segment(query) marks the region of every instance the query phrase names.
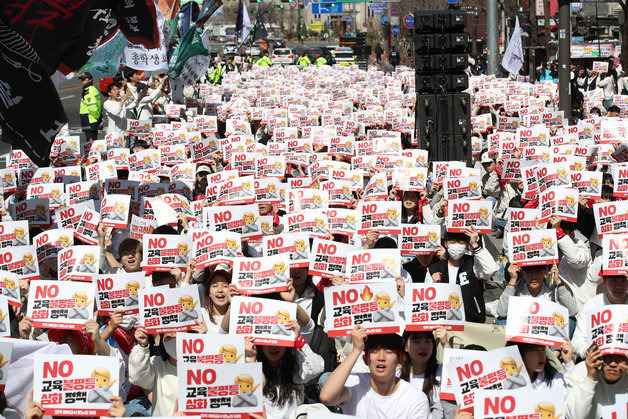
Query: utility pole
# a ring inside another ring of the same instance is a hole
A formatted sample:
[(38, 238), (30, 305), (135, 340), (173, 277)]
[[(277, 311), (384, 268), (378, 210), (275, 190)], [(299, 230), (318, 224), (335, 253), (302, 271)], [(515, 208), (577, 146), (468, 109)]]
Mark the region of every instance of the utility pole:
[(486, 12), (487, 16), (486, 26), (487, 30), (487, 44), (488, 74), (497, 75), (499, 69), (498, 60), (498, 32), (499, 34), (498, 19), (497, 0), (487, 0)]
[[(570, 76), (571, 69), (570, 54), (571, 29), (570, 0), (559, 0), (559, 109), (564, 111), (564, 118), (567, 122), (571, 120)], [(547, 11), (545, 16), (548, 16)]]

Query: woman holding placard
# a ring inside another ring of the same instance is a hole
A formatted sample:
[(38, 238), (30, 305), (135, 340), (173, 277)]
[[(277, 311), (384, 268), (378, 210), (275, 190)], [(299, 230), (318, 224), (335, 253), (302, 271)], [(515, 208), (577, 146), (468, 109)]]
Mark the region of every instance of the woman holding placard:
[(565, 339), (565, 342), (561, 348), (562, 363), (564, 370), (564, 374), (558, 372), (552, 364), (548, 362), (546, 346), (533, 344), (508, 342), (508, 345), (515, 345), (518, 347), (525, 365), (526, 370), (529, 374), (533, 389), (538, 390), (556, 390), (560, 389), (565, 396), (566, 392), (566, 380), (574, 367), (573, 358), (573, 347), (569, 339)]
[(212, 334), (218, 334), (222, 320), (226, 312), (230, 305), (231, 293), (231, 275), (227, 272), (223, 270), (217, 270), (210, 274), (205, 284), (205, 307), (201, 308), (203, 318), (203, 322), (207, 325), (208, 329), (207, 333)]

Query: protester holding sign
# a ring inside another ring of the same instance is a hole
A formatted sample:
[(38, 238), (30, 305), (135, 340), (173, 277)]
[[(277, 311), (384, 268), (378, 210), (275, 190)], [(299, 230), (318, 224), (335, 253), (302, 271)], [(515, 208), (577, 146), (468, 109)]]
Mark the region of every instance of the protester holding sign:
[(221, 270), (216, 270), (209, 275), (205, 282), (205, 306), (201, 308), (203, 320), (208, 329), (207, 333), (214, 334), (218, 334), (222, 320), (230, 305), (231, 291), (231, 276), (228, 272)]
[[(403, 343), (401, 337), (397, 335), (375, 335), (367, 336), (364, 328), (357, 324), (351, 334), (353, 348), (345, 359), (327, 379), (321, 390), (320, 399), (327, 406), (342, 405), (344, 413), (361, 417), (385, 418), (394, 417), (429, 417), (430, 409), (427, 397), (424, 393), (407, 382), (396, 377), (396, 367), (401, 364), (403, 357)], [(366, 364), (370, 373), (351, 374), (352, 369), (363, 351)]]
[[(483, 323), (486, 317), (482, 281), (490, 279), (499, 268), (490, 254), (479, 242), (479, 235), (473, 226), (462, 233), (447, 233), (444, 243), (447, 253), (445, 259), (437, 261), (430, 265), (426, 274), (425, 282), (447, 282), (461, 285), (463, 303), (465, 311), (465, 316), (467, 321)], [(468, 247), (473, 251), (472, 256), (466, 254)]]
[[(526, 343), (516, 343), (530, 378), (532, 384), (532, 388), (536, 390), (549, 390), (558, 392), (563, 399), (567, 392), (567, 383), (566, 381), (574, 367), (573, 358), (573, 347), (567, 338), (560, 352), (564, 373), (558, 372), (553, 364), (548, 361), (548, 353), (549, 349), (545, 346)], [(513, 344), (509, 342), (508, 345)]]

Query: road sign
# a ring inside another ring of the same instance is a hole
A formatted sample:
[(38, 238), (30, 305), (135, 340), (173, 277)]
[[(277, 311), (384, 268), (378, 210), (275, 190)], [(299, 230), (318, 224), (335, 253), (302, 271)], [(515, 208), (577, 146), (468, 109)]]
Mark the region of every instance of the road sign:
[(400, 17), (398, 16), (391, 16), (390, 19), (390, 24), (394, 26), (398, 26), (400, 23)]
[(413, 29), (414, 27), (414, 18), (412, 14), (409, 14), (404, 17), (404, 22), (403, 20), (404, 26), (408, 29)]
[(399, 14), (399, 9), (395, 8), (394, 8), (392, 9), (391, 10), (391, 16), (398, 16)]
[(372, 3), (368, 5), (368, 6), (370, 10), (384, 10), (388, 9), (389, 5), (386, 3)]
[[(373, 10), (373, 14), (377, 16), (382, 16), (384, 14), (383, 10)], [(379, 22), (382, 23), (384, 22)]]
[(367, 23), (365, 22), (361, 25), (365, 28), (367, 28)]
[(398, 26), (394, 26), (391, 28), (391, 32), (394, 36), (395, 35), (399, 34), (400, 31)]
[(385, 17), (380, 18), (380, 20), (379, 20), (381, 24), (383, 24), (389, 21), (389, 20), (388, 16), (383, 16)]
[(454, 4), (458, 3), (459, 0), (447, 0), (447, 3), (450, 4)]
[(352, 22), (352, 18), (349, 16), (345, 16), (347, 17), (343, 17), (342, 20), (346, 22), (350, 23)]
[(312, 3), (312, 14), (340, 14), (343, 12), (343, 8), (342, 3), (338, 2), (332, 3)]
[(292, 0), (289, 4), (291, 8), (295, 8), (297, 5), (297, 1), (295, 0), (293, 2)]

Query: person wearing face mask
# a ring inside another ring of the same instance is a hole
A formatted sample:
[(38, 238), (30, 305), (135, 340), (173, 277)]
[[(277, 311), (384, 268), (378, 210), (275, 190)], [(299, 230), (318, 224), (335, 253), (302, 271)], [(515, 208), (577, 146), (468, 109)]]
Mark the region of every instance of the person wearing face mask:
[[(425, 282), (447, 282), (457, 284), (461, 286), (466, 321), (484, 323), (486, 319), (486, 315), (483, 292), (483, 280), (489, 280), (499, 268), (491, 254), (479, 242), (479, 235), (475, 227), (465, 229), (465, 233), (447, 233), (444, 239), (445, 247), (439, 246), (438, 254), (441, 259), (430, 265), (426, 274)], [(468, 247), (473, 251), (472, 255), (466, 255)]]

